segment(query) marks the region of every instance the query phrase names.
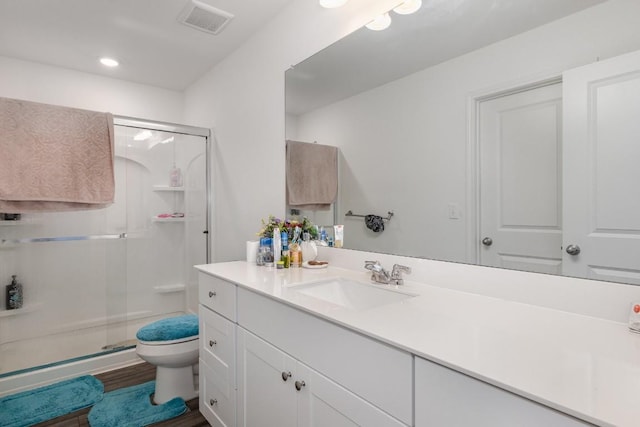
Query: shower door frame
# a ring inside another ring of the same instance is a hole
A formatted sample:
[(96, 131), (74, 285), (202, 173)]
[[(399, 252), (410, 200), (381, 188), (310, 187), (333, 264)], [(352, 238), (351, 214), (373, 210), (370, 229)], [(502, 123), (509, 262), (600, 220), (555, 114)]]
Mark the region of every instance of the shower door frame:
[[(85, 374), (91, 374), (129, 365), (138, 361), (134, 348), (91, 354), (67, 360), (15, 371), (7, 375), (0, 375), (0, 397), (12, 393), (32, 388), (38, 385), (45, 385), (63, 379)], [(125, 116), (113, 115), (114, 125), (125, 127), (168, 132), (205, 138), (205, 155), (206, 203), (205, 226), (205, 255), (206, 263), (211, 263), (211, 250), (210, 241), (212, 188), (211, 177), (211, 147), (212, 133), (210, 129), (172, 123), (141, 119)], [(114, 236), (106, 236), (106, 238), (122, 238), (124, 235)]]
[(179, 134), (195, 136), (200, 136), (205, 138), (206, 190), (206, 208), (205, 229), (202, 234), (205, 234), (206, 246), (206, 263), (211, 263), (210, 252), (210, 215), (212, 195), (211, 194), (211, 170), (210, 165), (211, 161), (210, 157), (211, 149), (210, 145), (211, 139), (211, 129), (158, 121), (146, 120), (125, 116), (113, 115), (114, 125), (133, 128), (169, 132)]

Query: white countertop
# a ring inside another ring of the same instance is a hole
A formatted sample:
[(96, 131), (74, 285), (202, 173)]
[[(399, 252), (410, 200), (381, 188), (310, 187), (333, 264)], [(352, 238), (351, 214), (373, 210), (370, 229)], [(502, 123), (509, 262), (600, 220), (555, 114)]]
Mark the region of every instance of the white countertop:
[(626, 324), (547, 308), (407, 281), (398, 290), (417, 296), (402, 301), (364, 310), (345, 309), (292, 291), (292, 285), (337, 277), (345, 277), (365, 283), (369, 282), (370, 272), (330, 267), (323, 269), (277, 269), (257, 266), (240, 261), (196, 266), (198, 270), (213, 275), (405, 350), (415, 355), (448, 367), (596, 425), (609, 426), (640, 426), (640, 334), (630, 333)]

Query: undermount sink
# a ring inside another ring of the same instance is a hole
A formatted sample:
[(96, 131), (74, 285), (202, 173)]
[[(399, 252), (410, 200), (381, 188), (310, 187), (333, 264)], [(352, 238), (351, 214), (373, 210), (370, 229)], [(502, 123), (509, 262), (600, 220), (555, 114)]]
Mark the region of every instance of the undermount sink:
[(334, 304), (341, 307), (356, 310), (363, 310), (401, 301), (416, 296), (408, 294), (389, 288), (389, 285), (383, 285), (367, 284), (343, 278), (334, 278), (312, 283), (293, 286), (291, 291)]

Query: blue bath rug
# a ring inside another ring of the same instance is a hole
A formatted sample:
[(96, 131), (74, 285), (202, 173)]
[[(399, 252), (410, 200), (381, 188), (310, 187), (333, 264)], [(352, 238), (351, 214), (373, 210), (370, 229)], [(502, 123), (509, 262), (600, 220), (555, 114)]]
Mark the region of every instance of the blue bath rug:
[(91, 406), (102, 399), (104, 390), (103, 384), (93, 376), (86, 375), (35, 389), (26, 391), (0, 398), (0, 427), (17, 427), (28, 426), (45, 421)]
[(154, 405), (150, 399), (155, 390), (155, 380), (146, 383), (113, 391), (105, 394), (103, 399), (90, 410), (88, 420), (91, 427), (140, 427), (179, 416), (188, 410), (183, 398), (177, 397), (161, 405)]

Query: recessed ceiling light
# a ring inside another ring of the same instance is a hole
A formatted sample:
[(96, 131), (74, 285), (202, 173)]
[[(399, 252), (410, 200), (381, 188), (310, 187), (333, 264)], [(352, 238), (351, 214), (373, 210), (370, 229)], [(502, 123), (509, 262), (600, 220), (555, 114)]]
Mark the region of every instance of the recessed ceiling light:
[(100, 63), (108, 67), (117, 67), (119, 64), (120, 63), (116, 60), (111, 58), (105, 57), (101, 58), (100, 59)]
[(411, 14), (417, 11), (421, 8), (422, 4), (422, 0), (406, 0), (401, 4), (392, 10), (397, 13), (403, 15)]
[(388, 12), (384, 14), (379, 16), (365, 26), (370, 30), (379, 31), (383, 30), (389, 27), (391, 23), (391, 18)]
[(348, 0), (319, 0), (320, 5), (325, 8), (336, 8), (341, 6), (345, 4)]

